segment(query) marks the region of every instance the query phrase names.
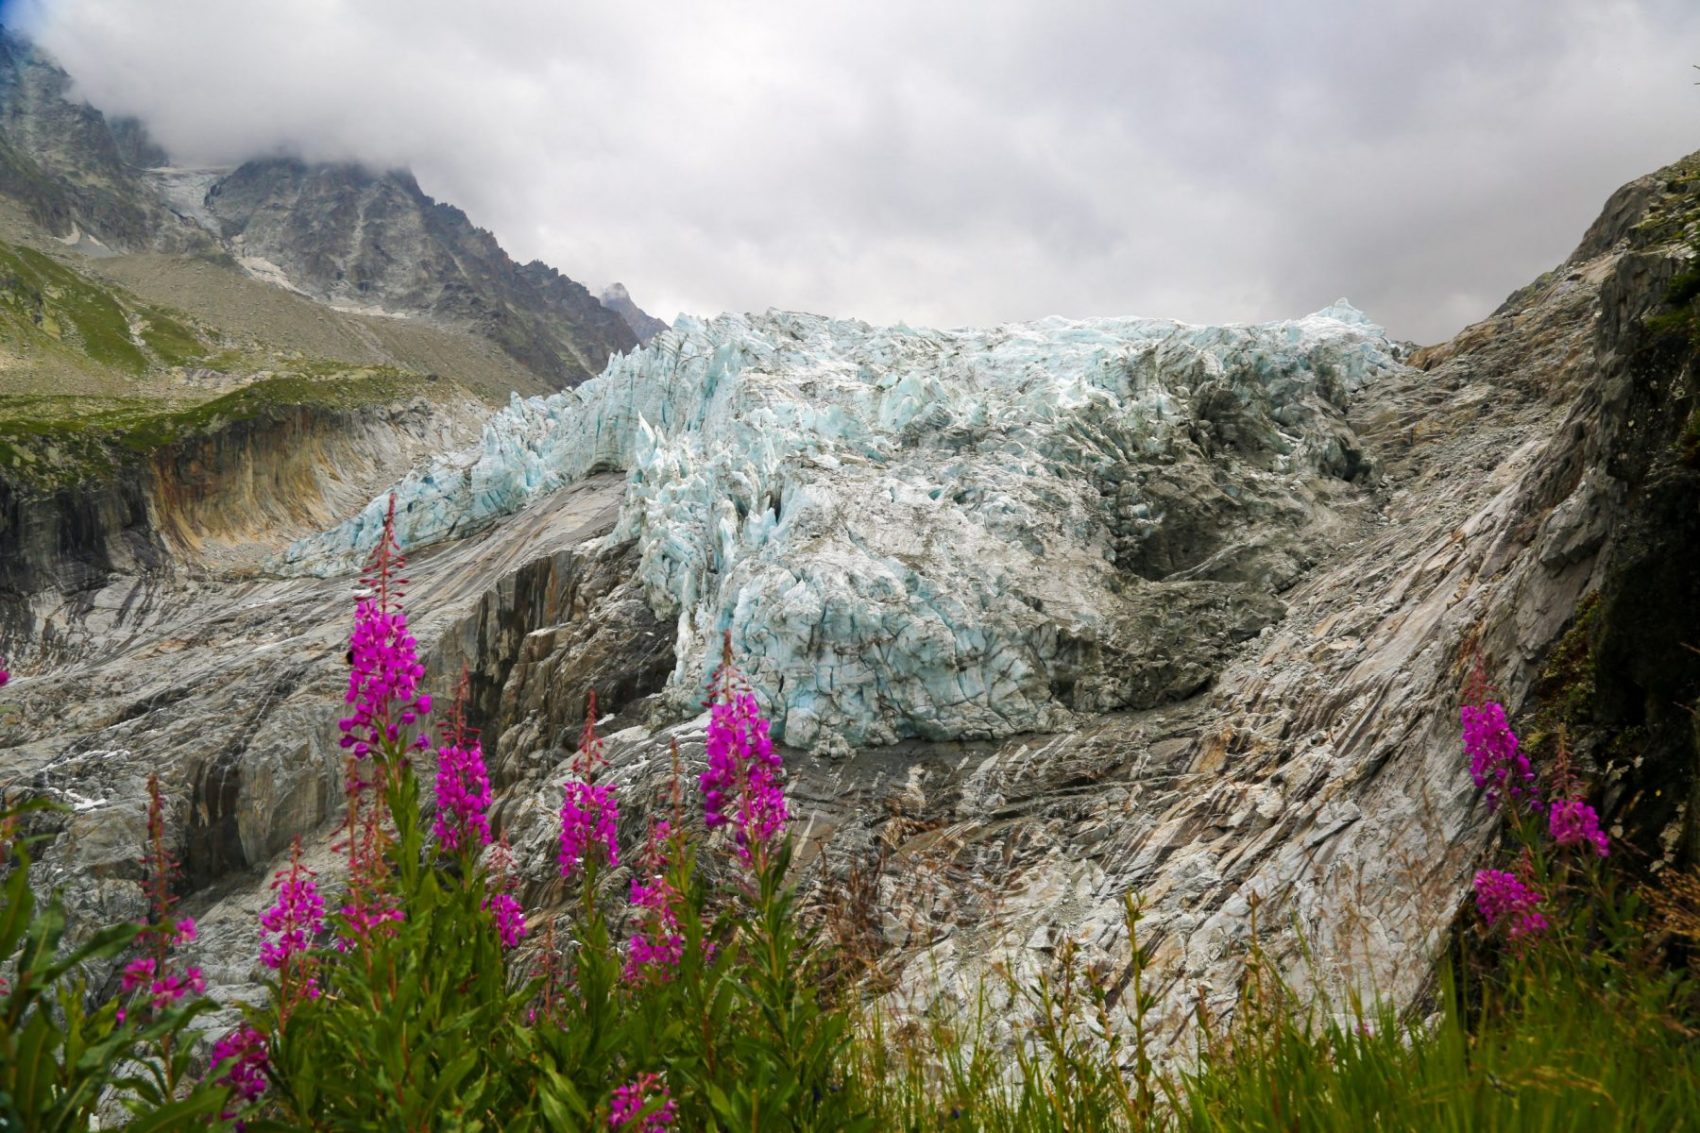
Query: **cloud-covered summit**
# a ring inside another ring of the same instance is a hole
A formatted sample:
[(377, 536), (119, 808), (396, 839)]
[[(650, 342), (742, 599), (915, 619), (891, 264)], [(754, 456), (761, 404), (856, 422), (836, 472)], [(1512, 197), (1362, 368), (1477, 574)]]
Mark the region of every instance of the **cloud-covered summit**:
[(181, 162), (226, 163), (271, 151), (413, 168), (427, 192), (460, 205), (522, 259), (540, 257), (586, 280), (624, 280), (658, 314), (785, 307), (909, 323), (964, 325), (1043, 316), (1138, 313), (1214, 322), (1298, 315), (1344, 292), (1397, 335), (1432, 341), (1489, 312), (1510, 289), (1556, 261), (1616, 184), (1700, 146), (1700, 97), (1689, 65), (1700, 60), (1700, 8), (1673, 0), (1435, 0), (1419, 4), (1039, 3), (1034, 0), (907, 2), (564, 5), (547, 0), (470, 5), (439, 0), (24, 0), (3, 10), (65, 65), (97, 107), (141, 117)]

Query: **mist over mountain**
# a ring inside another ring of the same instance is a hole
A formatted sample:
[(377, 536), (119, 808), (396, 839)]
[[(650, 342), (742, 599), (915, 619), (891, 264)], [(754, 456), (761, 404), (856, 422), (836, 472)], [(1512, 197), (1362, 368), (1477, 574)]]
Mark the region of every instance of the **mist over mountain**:
[(1690, 149), (1700, 123), (1700, 95), (1692, 84), (1700, 10), (1684, 0), (1438, 0), (1418, 5), (1087, 3), (1042, 7), (1025, 0), (808, 6), (769, 1), (680, 12), (675, 4), (473, 6), (440, 0), (266, 6), (209, 0), (27, 0), (14, 8), (103, 110), (139, 116), (186, 162), (228, 164), (266, 153), (412, 169), (428, 193), (461, 206), (521, 261), (539, 257), (597, 285), (619, 278), (660, 317), (775, 307), (912, 325), (985, 326), (1008, 320), (1138, 313), (1208, 323), (1293, 318), (1346, 294), (1402, 340), (1440, 342), (1567, 252), (1560, 234), (1581, 230), (1613, 187)]

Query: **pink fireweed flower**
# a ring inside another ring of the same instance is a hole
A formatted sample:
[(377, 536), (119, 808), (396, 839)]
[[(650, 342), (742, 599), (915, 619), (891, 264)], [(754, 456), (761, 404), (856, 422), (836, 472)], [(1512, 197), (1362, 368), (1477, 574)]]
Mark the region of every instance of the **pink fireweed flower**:
[(613, 787), (571, 780), (566, 783), (560, 816), (561, 824), (558, 860), (562, 878), (571, 877), (599, 845), (608, 866), (618, 865), (617, 829), (618, 813)]
[(623, 974), (627, 982), (636, 982), (651, 976), (662, 982), (669, 980), (683, 957), (684, 938), (677, 930), (678, 925), (674, 902), (677, 895), (665, 878), (658, 878), (647, 884), (641, 880), (633, 880), (630, 896), (632, 905), (643, 911), (647, 924), (643, 930), (635, 933), (629, 938), (627, 958)]
[(129, 962), (122, 971), (120, 991), (126, 993), (152, 980), (157, 962), (152, 958), (144, 957)]
[[(224, 1072), (216, 1079), (217, 1084), (229, 1087), (231, 1100), (240, 1103), (251, 1103), (263, 1095), (268, 1086), (266, 1071), (269, 1056), (266, 1035), (251, 1026), (243, 1026), (225, 1035), (214, 1044), (210, 1057), (212, 1068), (224, 1067)], [(220, 1113), (221, 1119), (228, 1121), (236, 1119), (237, 1110), (233, 1108)], [(239, 1121), (236, 1128), (240, 1130), (244, 1127)]]
[(769, 736), (769, 722), (762, 718), (754, 696), (742, 690), (712, 704), (705, 748), (709, 767), (698, 779), (704, 795), (705, 825), (712, 829), (729, 822), (728, 809), (733, 807), (734, 837), (740, 859), (746, 863), (782, 831), (789, 815), (781, 781), (782, 761)]
[(401, 909), (388, 906), (385, 902), (394, 898), (382, 894), (379, 901), (368, 903), (347, 903), (337, 910), (343, 919), (342, 932), (333, 943), (337, 951), (345, 953), (353, 950), (356, 945), (368, 943), (375, 935), (393, 933), (391, 925), (403, 922), (406, 916)]
[(441, 742), (437, 752), (435, 834), (442, 848), (450, 852), (490, 844), (492, 835), (486, 811), (492, 802), (492, 792), (477, 730), (466, 725), (465, 707), (470, 685), (470, 673), (463, 665), (452, 706), (440, 727)]
[(199, 968), (190, 966), (182, 975), (172, 973), (154, 981), (150, 988), (150, 996), (154, 1007), (158, 1009), (180, 1000), (191, 992), (199, 994), (205, 991), (205, 980)]
[[(155, 979), (157, 968), (154, 958), (144, 957), (130, 962), (123, 970), (120, 983), (120, 993), (130, 993), (146, 985), (146, 994), (149, 1007), (155, 1011), (161, 1010), (179, 1001), (192, 992), (198, 994), (205, 991), (206, 984), (201, 969), (189, 966), (182, 974), (167, 972)], [(127, 1008), (120, 1008), (116, 1015), (117, 1022), (124, 1023), (128, 1014)]]
[(1599, 827), (1597, 814), (1591, 806), (1578, 799), (1557, 799), (1549, 805), (1549, 833), (1557, 845), (1565, 847), (1591, 845), (1599, 857), (1606, 857), (1609, 853), (1607, 836)]
[(666, 843), (671, 833), (671, 823), (661, 820), (652, 824), (645, 860), (646, 875), (635, 876), (630, 883), (629, 900), (641, 927), (629, 937), (623, 977), (630, 983), (652, 976), (663, 982), (670, 979), (683, 956), (684, 940), (679, 932), (677, 905), (679, 894), (666, 877)]
[(441, 846), (451, 852), (472, 844), (487, 845), (492, 839), (486, 810), (492, 801), (492, 793), (480, 743), (474, 739), (469, 746), (446, 744), (437, 750), (436, 798), (438, 810), (434, 825), (434, 832)]
[(1518, 800), (1532, 797), (1535, 775), (1526, 756), (1519, 749), (1518, 739), (1509, 727), (1503, 706), (1495, 701), (1479, 705), (1464, 705), (1461, 710), (1464, 748), (1470, 759), (1470, 773), (1475, 786), (1485, 789), (1489, 808), (1497, 807), (1503, 795)]
[(672, 1124), (677, 1111), (677, 1104), (670, 1098), (668, 1088), (659, 1074), (644, 1072), (627, 1085), (616, 1087), (612, 1097), (609, 1126), (618, 1133), (664, 1133)]
[(505, 949), (516, 948), (526, 934), (526, 922), (522, 904), (513, 894), (501, 892), (490, 896), (482, 903), (482, 907), (490, 912), (500, 938)]
[(1511, 873), (1497, 870), (1481, 870), (1474, 877), (1474, 887), (1478, 908), (1487, 926), (1492, 927), (1502, 921), (1507, 922), (1509, 939), (1517, 940), (1538, 935), (1548, 927), (1548, 921), (1537, 909), (1545, 901), (1540, 893)]
[(275, 971), (284, 969), (292, 958), (306, 953), (324, 928), (325, 903), (312, 878), (312, 872), (300, 863), (300, 844), (298, 838), (292, 852), (292, 862), (287, 872), (279, 871), (271, 886), (275, 894), (274, 904), (259, 916), (262, 927), (260, 957), (265, 966)]
[(361, 577), (366, 592), (357, 600), (355, 622), (349, 650), (350, 675), (345, 701), (354, 708), (352, 714), (338, 722), (343, 734), (340, 745), (361, 759), (382, 751), (386, 745), (395, 751), (405, 742), (422, 751), (430, 745), (423, 731), (407, 742), (403, 733), (431, 711), (431, 697), (415, 694), (425, 672), (417, 657), (417, 643), (408, 630), (401, 603), (406, 581), (400, 574), (406, 563), (395, 536), (395, 498), (392, 493), (381, 532)]
[[(417, 658), (416, 641), (408, 631), (405, 613), (398, 609), (386, 613), (375, 600), (361, 600), (356, 604), (355, 624), (350, 641), (351, 664), (345, 701), (354, 708), (350, 715), (340, 720), (341, 746), (363, 759), (387, 746), (396, 747), (404, 743), (404, 729), (415, 724), (432, 707), (429, 696), (415, 695), (426, 671)], [(422, 734), (407, 742), (420, 747), (425, 738)]]
[(517, 946), (527, 933), (527, 924), (522, 904), (510, 891), (515, 883), (512, 872), (515, 857), (505, 835), (489, 852), (486, 861), (489, 872), (486, 897), (480, 906), (491, 914), (493, 923), (504, 948), (511, 949)]
[[(149, 775), (147, 782), (148, 799), (146, 851), (142, 860), (143, 882), (149, 905), (149, 920), (142, 925), (141, 940), (148, 954), (127, 964), (121, 974), (120, 989), (125, 995), (145, 988), (145, 1005), (156, 1012), (192, 993), (204, 992), (205, 982), (199, 969), (191, 967), (179, 974), (173, 970), (173, 948), (194, 941), (198, 932), (193, 918), (174, 916), (172, 910), (176, 902), (171, 883), (179, 865), (167, 846), (164, 796), (157, 775)], [(116, 1012), (120, 1024), (128, 1017), (128, 1006)]]

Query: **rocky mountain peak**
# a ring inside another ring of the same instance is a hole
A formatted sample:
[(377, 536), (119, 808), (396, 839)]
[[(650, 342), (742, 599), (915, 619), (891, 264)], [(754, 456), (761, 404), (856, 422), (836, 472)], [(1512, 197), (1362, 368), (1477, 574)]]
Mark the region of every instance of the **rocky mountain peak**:
[(110, 248), (191, 251), (205, 248), (212, 241), (173, 212), (146, 184), (140, 169), (164, 161), (164, 151), (150, 139), (141, 123), (133, 119), (109, 120), (98, 110), (76, 97), (72, 78), (32, 44), (0, 26), (0, 193), (19, 201), (34, 221), (57, 238), (83, 233)]
[(239, 262), (252, 269), (275, 274), (292, 286), (324, 302), (379, 313), (426, 318), (474, 330), (556, 386), (572, 386), (601, 371), (611, 355), (635, 348), (638, 340), (623, 320), (600, 304), (583, 286), (542, 263), (515, 264), (488, 231), (473, 225), (461, 209), (431, 199), (407, 170), (374, 171), (358, 164), (310, 164), (294, 158), (267, 158), (246, 163), (211, 185), (204, 202)]
[(647, 344), (657, 335), (668, 329), (668, 324), (641, 309), (632, 298), (626, 287), (621, 282), (615, 282), (603, 289), (600, 298), (602, 305), (616, 312), (622, 317), (641, 343)]

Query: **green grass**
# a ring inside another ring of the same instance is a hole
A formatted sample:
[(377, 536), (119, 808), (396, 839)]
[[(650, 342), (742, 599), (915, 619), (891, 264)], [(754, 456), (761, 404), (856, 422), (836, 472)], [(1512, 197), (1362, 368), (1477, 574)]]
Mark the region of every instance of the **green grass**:
[(35, 249), (24, 246), (0, 243), (0, 342), (26, 353), (48, 352), (134, 377), (154, 371), (200, 362), (210, 353), (208, 344), (186, 317), (139, 301), (122, 290), (89, 277)]
[[(1447, 974), (1425, 1018), (1403, 1017), (1383, 1006), (1331, 1012), (1301, 1002), (1253, 961), (1246, 990), (1231, 1024), (1199, 1017), (1199, 1046), (1165, 1069), (1143, 1060), (1136, 1046), (1107, 1047), (1095, 1037), (1106, 1021), (1135, 1036), (1138, 1029), (1103, 1008), (1103, 995), (1089, 986), (1028, 991), (1041, 1022), (1014, 1058), (978, 1041), (976, 1030), (933, 1023), (898, 1034), (883, 1025), (864, 1028), (850, 1059), (878, 1112), (879, 1129), (1019, 1133), (1310, 1131), (1348, 1133), (1366, 1130), (1596, 1132), (1624, 1130), (1669, 1131), (1700, 1128), (1700, 1044), (1695, 1037), (1694, 987), (1688, 978), (1653, 964), (1579, 955), (1555, 940), (1515, 958), (1481, 986), (1465, 987)], [(1073, 1016), (1056, 1009), (1072, 995)]]

